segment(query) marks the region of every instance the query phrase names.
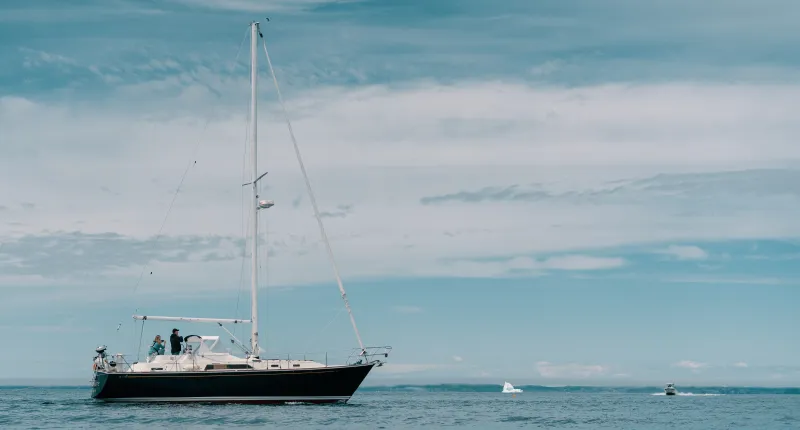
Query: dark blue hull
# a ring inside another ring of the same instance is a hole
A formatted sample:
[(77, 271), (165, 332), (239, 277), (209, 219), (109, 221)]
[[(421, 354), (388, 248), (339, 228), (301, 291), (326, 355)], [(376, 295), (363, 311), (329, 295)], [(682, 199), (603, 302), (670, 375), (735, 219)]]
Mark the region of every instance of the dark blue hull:
[(278, 370), (229, 370), (188, 372), (96, 373), (92, 394), (93, 398), (97, 400), (119, 402), (190, 402), (213, 403), (254, 403), (261, 404), (295, 402), (325, 403), (346, 402), (353, 395), (375, 364), (367, 364), (329, 367), (314, 369)]

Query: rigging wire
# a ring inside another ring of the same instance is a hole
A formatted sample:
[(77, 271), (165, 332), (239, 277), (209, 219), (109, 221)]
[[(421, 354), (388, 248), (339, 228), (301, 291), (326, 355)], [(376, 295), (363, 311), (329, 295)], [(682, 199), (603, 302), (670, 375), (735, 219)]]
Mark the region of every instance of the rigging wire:
[[(251, 210), (242, 210), (247, 213), (247, 217), (242, 216), (242, 235), (243, 247), (240, 270), (239, 288), (237, 294), (236, 310), (233, 316), (238, 319), (240, 306), (241, 295), (244, 285), (244, 273), (245, 263), (247, 256), (247, 235), (250, 227), (249, 222), (252, 215)], [(242, 184), (246, 179), (246, 170), (248, 148), (250, 121), (251, 121), (249, 108), (247, 109), (246, 120), (245, 140), (243, 145), (242, 170)], [(241, 204), (240, 208), (244, 207), (245, 197), (245, 187), (241, 187)], [(233, 334), (237, 333), (238, 326), (233, 329)]]
[(322, 330), (317, 333), (308, 343), (306, 347), (305, 346), (304, 351), (309, 349), (309, 348), (320, 336), (324, 334), (334, 321), (338, 318), (341, 313), (345, 308), (344, 307), (340, 307), (338, 311), (335, 315)]
[[(264, 230), (265, 247), (266, 249), (263, 256), (264, 264), (264, 270), (263, 283), (264, 287), (262, 292), (265, 299), (262, 303), (265, 303), (265, 315), (269, 316), (269, 300), (267, 300), (268, 287), (270, 284), (270, 275), (269, 264), (270, 260), (269, 251), (269, 229), (270, 225), (269, 220), (265, 213), (263, 220)], [(264, 345), (267, 345), (268, 331), (264, 333)]]
[(137, 349), (137, 361), (139, 361), (141, 349), (142, 339), (143, 341), (143, 335), (145, 320), (142, 320), (141, 332), (140, 333), (139, 346)]
[(291, 138), (296, 156), (304, 178), (308, 194), (313, 207), (316, 220), (330, 260), (333, 267), (334, 274), (339, 288), (340, 293), (350, 317), (351, 322), (360, 347), (363, 355), (366, 352), (345, 292), (334, 257), (332, 249), (323, 225), (315, 198), (301, 155), (293, 130), (280, 90), (263, 35), (259, 32), (266, 57), (268, 66), (273, 80), (278, 98)]
[[(163, 220), (156, 236), (152, 243), (151, 248), (154, 248), (159, 239), (161, 238), (164, 227), (179, 193), (191, 167), (196, 164), (196, 157), (203, 139), (197, 139), (191, 158), (184, 171)], [(131, 294), (132, 300), (136, 303), (136, 292), (141, 283), (144, 274), (148, 266), (148, 262), (145, 262)], [(204, 134), (213, 116), (216, 105), (212, 105), (211, 111), (204, 125), (202, 133)], [(247, 36), (247, 31), (240, 43), (234, 62), (234, 67), (238, 60), (244, 42)], [(139, 308), (136, 306), (134, 313), (138, 312)], [(142, 331), (144, 325), (142, 323)]]

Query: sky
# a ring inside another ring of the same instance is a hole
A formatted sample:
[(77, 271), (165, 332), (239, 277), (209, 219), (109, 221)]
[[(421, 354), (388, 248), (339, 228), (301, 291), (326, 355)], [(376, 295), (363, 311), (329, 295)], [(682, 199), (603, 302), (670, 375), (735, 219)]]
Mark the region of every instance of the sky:
[[(0, 356), (0, 378), (89, 381), (92, 352), (99, 343), (129, 355), (144, 351), (155, 334), (168, 335), (174, 323), (134, 324), (131, 314), (249, 318), (249, 255), (246, 250), (248, 160), (249, 21), (259, 20), (359, 329), (366, 345), (392, 345), (388, 364), (369, 375), (369, 384), (457, 382), (606, 385), (681, 384), (800, 386), (800, 222), (800, 121), (798, 2), (785, 0), (634, 1), (318, 0), (42, 0), (2, 2), (0, 15), (0, 328), (17, 350), (45, 354)], [(340, 298), (263, 55), (259, 52), (259, 169), (267, 172), (260, 195), (277, 203), (262, 215), (259, 302), (261, 346), (274, 356), (344, 357), (358, 345)], [(180, 325), (181, 332), (227, 336), (211, 325)], [(245, 327), (233, 333), (247, 343)]]

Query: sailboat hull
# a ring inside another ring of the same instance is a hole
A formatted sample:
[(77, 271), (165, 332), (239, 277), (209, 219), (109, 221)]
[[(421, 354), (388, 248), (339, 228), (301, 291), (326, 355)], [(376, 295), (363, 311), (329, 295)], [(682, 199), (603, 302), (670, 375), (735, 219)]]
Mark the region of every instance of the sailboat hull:
[(374, 366), (370, 364), (329, 367), (314, 369), (280, 370), (262, 370), (179, 372), (125, 372), (115, 373), (97, 372), (91, 396), (97, 400), (109, 402), (155, 402), (238, 403), (265, 404), (295, 402), (316, 403), (328, 403), (347, 402)]

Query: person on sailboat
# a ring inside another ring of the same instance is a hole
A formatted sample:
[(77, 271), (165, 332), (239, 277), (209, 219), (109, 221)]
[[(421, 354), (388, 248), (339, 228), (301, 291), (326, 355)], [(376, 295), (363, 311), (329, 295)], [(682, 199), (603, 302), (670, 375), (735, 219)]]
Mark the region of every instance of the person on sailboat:
[(181, 352), (181, 344), (184, 340), (182, 336), (179, 335), (179, 330), (176, 328), (174, 328), (170, 337), (171, 349), (171, 355), (179, 355)]
[(156, 336), (148, 352), (148, 356), (157, 355), (163, 355), (165, 351), (164, 341), (162, 340), (160, 335), (156, 335)]

